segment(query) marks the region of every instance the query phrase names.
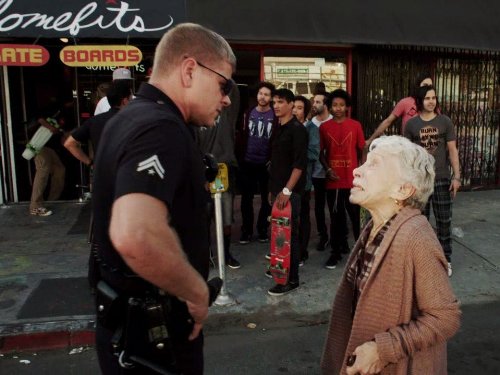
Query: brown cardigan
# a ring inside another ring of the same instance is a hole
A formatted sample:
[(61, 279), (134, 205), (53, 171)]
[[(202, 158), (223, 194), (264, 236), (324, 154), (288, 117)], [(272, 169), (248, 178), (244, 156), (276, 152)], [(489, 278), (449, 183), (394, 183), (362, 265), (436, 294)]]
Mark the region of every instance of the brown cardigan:
[[(380, 374), (401, 375), (405, 374), (436, 375), (447, 374), (446, 340), (453, 336), (459, 328), (461, 315), (458, 302), (452, 290), (447, 274), (447, 264), (441, 247), (432, 228), (425, 217), (417, 209), (403, 208), (389, 227), (377, 252), (373, 268), (359, 299), (354, 318), (351, 313), (353, 293), (352, 285), (347, 281), (345, 270), (334, 300), (328, 333), (321, 363), (322, 374), (346, 374), (345, 364), (347, 356), (353, 352), (357, 346), (375, 339), (381, 359), (386, 366)], [(358, 241), (348, 261), (347, 270), (360, 246)]]

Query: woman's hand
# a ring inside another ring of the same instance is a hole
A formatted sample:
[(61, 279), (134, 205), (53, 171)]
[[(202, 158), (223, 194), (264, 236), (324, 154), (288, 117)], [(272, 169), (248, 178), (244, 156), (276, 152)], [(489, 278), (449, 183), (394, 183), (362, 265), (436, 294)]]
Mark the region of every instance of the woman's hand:
[(352, 375), (361, 374), (361, 375), (376, 374), (382, 370), (384, 366), (383, 366), (379, 356), (377, 345), (374, 341), (369, 341), (356, 348), (353, 354), (357, 357), (354, 363), (351, 367), (347, 367), (346, 371), (348, 375)]

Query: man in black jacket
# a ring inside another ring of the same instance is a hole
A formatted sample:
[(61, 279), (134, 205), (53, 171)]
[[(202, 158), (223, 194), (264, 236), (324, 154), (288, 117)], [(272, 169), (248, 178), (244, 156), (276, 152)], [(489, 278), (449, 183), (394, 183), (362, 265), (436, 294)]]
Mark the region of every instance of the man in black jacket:
[(279, 126), (274, 133), (271, 140), (271, 157), (269, 187), (270, 200), (275, 200), (275, 204), (282, 210), (290, 200), (292, 215), (291, 254), (289, 281), (286, 285), (277, 284), (269, 290), (268, 294), (275, 296), (283, 295), (299, 288), (299, 263), (300, 259), (299, 222), (301, 195), (304, 191), (306, 179), (308, 135), (304, 125), (298, 121), (292, 112), (294, 104), (294, 95), (289, 89), (277, 89), (274, 94), (273, 98), (275, 114), (279, 121)]

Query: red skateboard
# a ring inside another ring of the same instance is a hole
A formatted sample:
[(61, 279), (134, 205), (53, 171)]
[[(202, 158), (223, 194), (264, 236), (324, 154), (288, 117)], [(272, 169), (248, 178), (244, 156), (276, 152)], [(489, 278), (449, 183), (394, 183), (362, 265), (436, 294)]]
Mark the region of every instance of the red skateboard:
[(269, 269), (272, 275), (274, 280), (277, 284), (287, 285), (290, 267), (291, 245), (291, 205), (288, 201), (283, 211), (277, 208), (276, 203), (273, 205), (270, 219), (271, 225), (271, 247), (270, 254), (271, 256)]

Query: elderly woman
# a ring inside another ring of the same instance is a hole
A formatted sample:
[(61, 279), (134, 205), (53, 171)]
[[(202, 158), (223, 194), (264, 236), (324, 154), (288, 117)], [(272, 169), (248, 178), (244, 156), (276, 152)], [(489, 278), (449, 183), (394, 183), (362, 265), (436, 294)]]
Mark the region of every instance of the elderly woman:
[(354, 170), (354, 180), (349, 201), (368, 209), (373, 219), (368, 223), (355, 246), (346, 268), (334, 301), (329, 329), (321, 364), (322, 374), (382, 374), (401, 375), (405, 374), (438, 375), (447, 373), (446, 340), (453, 336), (460, 326), (460, 309), (447, 275), (447, 263), (433, 229), (421, 212), (433, 188), (434, 176), (434, 159), (422, 148), (399, 136), (390, 136), (373, 140), (366, 163)]

